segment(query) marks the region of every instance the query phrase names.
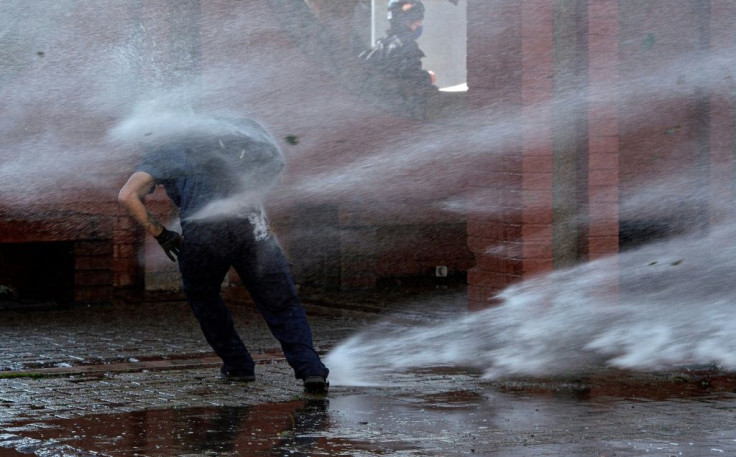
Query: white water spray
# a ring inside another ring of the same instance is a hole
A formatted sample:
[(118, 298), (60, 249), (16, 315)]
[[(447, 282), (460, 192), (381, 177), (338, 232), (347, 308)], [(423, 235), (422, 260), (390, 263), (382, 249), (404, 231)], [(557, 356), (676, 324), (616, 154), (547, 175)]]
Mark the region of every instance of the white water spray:
[[(11, 65), (0, 77), (5, 116), (0, 121), (0, 149), (4, 151), (0, 168), (1, 203), (26, 209), (39, 202), (67, 201), (82, 186), (110, 194), (111, 178), (134, 166), (139, 152), (110, 138), (136, 140), (138, 133), (187, 127), (187, 117), (166, 117), (163, 113), (195, 106), (227, 110), (266, 119), (277, 139), (296, 132), (302, 139), (301, 146), (287, 151), (288, 180), (273, 193), (271, 204), (291, 204), (296, 199), (325, 200), (352, 197), (396, 204), (395, 214), (408, 209), (398, 201), (411, 196), (437, 201), (437, 207), (460, 213), (477, 210), (469, 206), (463, 183), (484, 164), (515, 151), (522, 124), (527, 132), (548, 131), (550, 103), (525, 107), (523, 119), (516, 108), (502, 105), (457, 117), (446, 123), (430, 123), (419, 126), (402, 123), (394, 128), (369, 131), (379, 114), (362, 108), (359, 97), (340, 91), (339, 82), (320, 85), (324, 78), (305, 75), (315, 65), (297, 52), (268, 10), (236, 5), (225, 15), (218, 9), (203, 8), (191, 17), (193, 34), (170, 22), (164, 7), (147, 9), (144, 3), (102, 1), (93, 3), (41, 0), (31, 3), (14, 0), (3, 3), (2, 37), (5, 45), (0, 53)], [(705, 54), (676, 53), (662, 64), (630, 71), (622, 78), (588, 93), (572, 93), (554, 100), (555, 117), (564, 119), (587, 103), (619, 105), (628, 116), (643, 94), (649, 99), (689, 98), (696, 84), (715, 96), (731, 90), (734, 57), (726, 50)], [(207, 49), (206, 58), (198, 63), (195, 49)], [(339, 134), (347, 138), (343, 146), (333, 147)], [(323, 147), (333, 145), (328, 156), (317, 156)], [(114, 138), (104, 134), (117, 124)], [(179, 33), (177, 42), (169, 33)], [(361, 149), (354, 150), (353, 138)]]
[[(437, 205), (462, 214), (490, 209), (469, 206), (465, 187), (453, 186), (475, 172), (476, 159), (485, 163), (516, 149), (522, 124), (527, 135), (546, 131), (550, 104), (524, 108), (523, 120), (515, 107), (498, 106), (443, 124), (365, 133), (363, 112), (353, 96), (335, 91), (337, 84), (320, 86), (321, 76), (307, 78), (304, 70), (315, 70), (286, 41), (278, 23), (253, 8), (234, 8), (226, 15), (201, 16), (201, 47), (211, 50), (202, 69), (186, 68), (194, 63), (184, 43), (166, 38), (180, 29), (172, 26), (162, 34), (162, 17), (149, 17), (145, 2), (9, 1), (3, 1), (0, 37), (4, 39), (0, 54), (9, 65), (0, 76), (0, 94), (4, 101), (4, 115), (0, 122), (0, 204), (27, 211), (40, 203), (77, 200), (80, 188), (92, 188), (112, 197), (117, 189), (112, 181), (131, 171), (137, 151), (111, 143), (104, 134), (115, 124), (117, 139), (135, 140), (155, 127), (157, 132), (186, 127), (187, 117), (160, 117), (163, 111), (200, 104), (241, 112), (246, 109), (279, 123), (279, 134), (304, 132), (303, 149), (295, 149), (287, 159), (298, 161), (303, 150), (336, 140), (335, 131), (350, 139), (363, 135), (360, 145), (372, 144), (371, 150), (354, 150), (349, 141), (326, 157), (303, 161), (309, 165), (295, 171), (274, 198), (291, 203), (303, 198), (319, 199), (355, 195), (385, 201), (387, 196), (402, 200), (411, 192), (424, 196), (435, 191), (446, 199)], [(704, 239), (649, 247), (637, 253), (597, 262), (534, 280), (506, 290), (504, 306), (468, 316), (462, 320), (377, 340), (374, 361), (361, 346), (374, 344), (365, 334), (331, 354), (334, 383), (346, 370), (339, 356), (355, 350), (356, 374), (373, 365), (378, 376), (385, 368), (465, 363), (483, 368), (491, 377), (511, 373), (533, 373), (578, 366), (589, 358), (621, 366), (660, 365), (688, 359), (711, 359), (731, 365), (727, 305), (732, 300), (727, 284), (732, 264), (726, 227)], [(728, 50), (700, 55), (678, 52), (665, 64), (635, 70), (591, 93), (575, 93), (554, 101), (555, 117), (565, 118), (587, 103), (610, 105), (648, 125), (656, 116), (648, 106), (631, 113), (630, 107), (641, 107), (640, 100), (690, 99), (695, 85), (711, 96), (730, 96), (735, 58)], [(673, 187), (670, 178), (662, 191), (634, 204), (634, 211), (650, 212)], [(618, 282), (618, 265), (622, 274), (619, 296), (600, 293)], [(662, 291), (652, 290), (641, 279), (654, 275)], [(408, 207), (390, 200), (388, 207), (397, 213)], [(657, 351), (648, 356), (641, 340)], [(386, 348), (393, 338), (399, 342), (392, 351)], [(681, 204), (680, 194), (667, 208)], [(715, 252), (705, 256), (705, 246)], [(711, 355), (705, 354), (721, 342)]]
[(380, 384), (387, 382), (391, 374), (418, 369), (447, 366), (480, 368), (490, 378), (518, 375), (557, 375), (603, 366), (640, 370), (657, 370), (684, 364), (718, 364), (727, 369), (736, 368), (736, 316), (733, 311), (736, 295), (733, 285), (733, 273), (736, 269), (736, 248), (732, 241), (736, 235), (736, 224), (720, 226), (707, 235), (695, 235), (649, 245), (644, 248), (528, 280), (507, 289), (501, 295), (502, 305), (430, 325), (406, 329), (384, 324), (380, 329), (368, 329), (337, 346), (326, 358), (334, 385)]

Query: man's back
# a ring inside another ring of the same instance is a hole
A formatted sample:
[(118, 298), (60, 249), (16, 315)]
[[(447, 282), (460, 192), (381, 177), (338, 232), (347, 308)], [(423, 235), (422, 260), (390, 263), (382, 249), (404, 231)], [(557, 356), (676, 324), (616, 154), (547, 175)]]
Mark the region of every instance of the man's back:
[(283, 156), (271, 136), (256, 122), (248, 120), (228, 120), (220, 120), (215, 129), (173, 139), (152, 149), (137, 170), (146, 172), (153, 176), (157, 184), (162, 184), (171, 200), (179, 207), (182, 221), (195, 216), (198, 212), (220, 200), (241, 200), (250, 199), (247, 204), (261, 203), (252, 200), (265, 194), (272, 185), (284, 166)]

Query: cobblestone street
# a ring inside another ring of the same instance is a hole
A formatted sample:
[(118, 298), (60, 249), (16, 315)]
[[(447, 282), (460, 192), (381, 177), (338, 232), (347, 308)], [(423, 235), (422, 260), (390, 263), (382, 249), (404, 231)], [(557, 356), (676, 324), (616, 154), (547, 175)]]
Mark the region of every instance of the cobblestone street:
[[(440, 456), (469, 455), (514, 456), (681, 456), (736, 455), (736, 385), (729, 375), (712, 371), (649, 374), (593, 373), (583, 379), (547, 380), (510, 379), (492, 382), (475, 373), (458, 369), (396, 374), (390, 385), (381, 387), (333, 386), (326, 397), (306, 396), (259, 318), (246, 306), (233, 307), (236, 321), (257, 362), (257, 382), (248, 385), (228, 383), (218, 377), (219, 362), (208, 349), (186, 304), (174, 302), (149, 304), (26, 311), (2, 311), (0, 371), (0, 455), (78, 456), (97, 455), (124, 456), (234, 455), (255, 456), (294, 455), (335, 455), (358, 456), (389, 455)], [(342, 339), (377, 320), (399, 316), (404, 322), (422, 318), (415, 307), (369, 312), (307, 305), (318, 349), (324, 354)], [(441, 313), (462, 305), (449, 303), (444, 310), (435, 305), (426, 307)]]

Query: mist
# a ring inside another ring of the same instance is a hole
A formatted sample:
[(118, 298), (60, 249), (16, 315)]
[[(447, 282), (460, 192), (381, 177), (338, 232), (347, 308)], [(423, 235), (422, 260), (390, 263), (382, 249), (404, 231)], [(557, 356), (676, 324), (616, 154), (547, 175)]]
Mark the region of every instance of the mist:
[[(524, 108), (523, 112), (497, 104), (490, 108), (471, 110), (441, 122), (422, 125), (408, 124), (383, 132), (361, 129), (361, 121), (377, 114), (340, 87), (329, 86), (305, 73), (305, 57), (275, 50), (286, 41), (257, 39), (278, 32), (266, 12), (255, 16), (237, 8), (228, 16), (207, 17), (218, 11), (198, 11), (199, 24), (170, 24), (184, 41), (173, 48), (162, 41), (162, 25), (152, 10), (117, 2), (96, 2), (94, 6), (74, 1), (32, 3), (13, 1), (4, 3), (3, 33), (3, 53), (12, 66), (0, 83), (0, 92), (6, 104), (0, 126), (4, 158), (0, 172), (0, 192), (4, 204), (29, 206), (66, 199), (80, 186), (107, 192), (110, 183), (92, 175), (114, 178), (126, 167), (132, 168), (140, 157), (139, 142), (154, 136), (192, 129), (214, 115), (243, 115), (262, 120), (285, 149), (288, 173), (271, 197), (272, 205), (287, 204), (297, 198), (328, 200), (369, 195), (378, 202), (396, 195), (440, 195), (435, 208), (469, 212), (463, 181), (475, 171), (477, 164), (501, 159), (536, 132), (545, 135), (551, 109), (563, 123), (587, 103), (604, 103), (635, 108), (644, 94), (651, 100), (684, 100), (691, 96), (692, 87), (700, 87), (712, 94), (726, 94), (733, 88), (734, 57), (728, 53), (673, 54), (667, 65), (645, 66), (587, 92), (573, 91), (559, 95), (553, 100)], [(343, 143), (343, 154), (323, 157), (314, 148), (326, 132), (343, 132), (356, 140)], [(229, 59), (229, 53), (209, 54), (198, 64), (200, 49), (229, 49), (247, 43), (247, 52), (238, 48), (240, 60)], [(282, 139), (293, 134), (301, 140), (298, 146), (286, 144)], [(631, 109), (630, 116), (641, 116), (641, 109)], [(190, 30), (202, 30), (194, 39)]]
[(535, 277), (509, 287), (500, 294), (501, 305), (453, 318), (445, 316), (431, 318), (429, 323), (407, 327), (401, 318), (388, 318), (345, 341), (328, 354), (325, 362), (332, 368), (331, 379), (335, 385), (384, 385), (390, 374), (437, 367), (470, 368), (480, 370), (486, 378), (495, 379), (513, 376), (550, 376), (569, 375), (602, 368), (641, 370), (661, 370), (693, 365), (712, 365), (728, 370), (736, 369), (736, 344), (733, 339), (736, 323), (732, 310), (736, 296), (731, 279), (736, 263), (736, 249), (730, 241), (736, 234), (736, 225), (729, 223), (716, 228), (707, 235), (692, 235), (649, 244), (642, 248)]
[[(53, 0), (6, 0), (0, 8), (0, 56), (7, 65), (0, 78), (3, 115), (0, 119), (0, 205), (26, 217), (87, 195), (110, 199), (141, 158), (144, 143), (210, 128), (215, 116), (248, 116), (263, 122), (285, 153), (286, 171), (264, 199), (274, 208), (305, 201), (350, 203), (357, 199), (379, 207), (387, 217), (425, 212), (427, 204), (461, 221), (466, 215), (492, 213), (493, 191), (468, 189), (465, 184), (480, 166), (517, 154), (520, 143), (551, 142), (549, 118), (564, 126), (587, 104), (611, 104), (628, 120), (618, 131), (621, 139), (634, 134), (638, 128), (678, 129), (676, 125), (658, 125), (656, 104), (686, 102), (698, 90), (712, 98), (732, 96), (736, 58), (728, 50), (705, 53), (694, 51), (672, 53), (654, 64), (632, 69), (586, 91), (561, 91), (553, 98), (521, 109), (499, 102), (485, 108), (469, 109), (437, 122), (420, 123), (392, 117), (365, 103), (326, 74), (316, 74), (308, 56), (300, 52), (269, 12), (235, 7), (226, 13), (213, 9), (176, 11), (180, 16), (168, 19), (144, 2)], [(474, 366), (490, 377), (518, 374), (546, 374), (579, 369), (592, 364), (635, 369), (667, 367), (685, 363), (715, 363), (734, 368), (734, 321), (728, 310), (735, 298), (728, 280), (735, 265), (732, 243), (736, 225), (726, 217), (707, 233), (690, 230), (700, 222), (693, 220), (681, 238), (648, 244), (617, 257), (599, 260), (525, 281), (502, 292), (503, 305), (430, 326), (408, 329), (387, 328), (360, 334), (336, 348), (328, 357), (335, 383), (378, 382), (388, 370), (405, 370), (437, 365)], [(723, 205), (712, 209), (730, 213), (729, 194), (699, 186), (702, 168), (663, 172), (632, 187), (620, 201), (621, 220), (672, 214), (683, 206)], [(217, 215), (229, 211), (250, 196), (239, 196), (212, 208)], [(574, 224), (586, 224), (586, 215), (574, 214)], [(644, 97), (652, 106), (640, 106)]]

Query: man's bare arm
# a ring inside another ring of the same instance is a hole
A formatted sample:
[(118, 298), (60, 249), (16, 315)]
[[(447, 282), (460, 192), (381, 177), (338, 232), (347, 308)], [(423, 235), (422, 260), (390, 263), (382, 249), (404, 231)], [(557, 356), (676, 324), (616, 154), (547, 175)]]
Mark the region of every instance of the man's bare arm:
[(150, 192), (155, 184), (154, 178), (149, 174), (145, 172), (135, 172), (128, 180), (121, 189), (118, 195), (118, 200), (122, 206), (126, 208), (133, 219), (146, 229), (148, 233), (155, 237), (161, 234), (164, 228), (146, 209), (143, 200), (144, 196)]

